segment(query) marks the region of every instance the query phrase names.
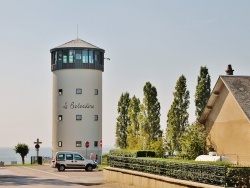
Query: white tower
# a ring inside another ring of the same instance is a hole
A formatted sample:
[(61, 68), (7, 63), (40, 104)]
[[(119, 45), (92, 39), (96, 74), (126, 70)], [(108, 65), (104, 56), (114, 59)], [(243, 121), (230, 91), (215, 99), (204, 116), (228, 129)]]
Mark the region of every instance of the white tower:
[[(51, 54), (51, 70), (53, 73), (53, 105), (52, 128), (52, 143), (53, 157), (57, 151), (63, 151), (67, 150), (72, 151), (76, 151), (88, 158), (91, 152), (97, 155), (99, 160), (102, 153), (102, 73), (104, 70), (104, 50), (82, 40), (77, 38), (76, 39), (54, 48), (50, 50)], [(85, 142), (89, 142), (89, 148), (85, 147)]]

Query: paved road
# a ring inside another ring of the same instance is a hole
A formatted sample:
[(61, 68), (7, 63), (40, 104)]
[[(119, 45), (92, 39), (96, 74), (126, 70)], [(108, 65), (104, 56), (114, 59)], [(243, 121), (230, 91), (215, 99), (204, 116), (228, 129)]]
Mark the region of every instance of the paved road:
[(100, 171), (86, 172), (83, 170), (66, 170), (63, 172), (58, 172), (57, 169), (51, 167), (47, 165), (42, 165), (40, 166), (33, 166), (29, 167), (21, 166), (14, 166), (0, 167), (0, 187), (5, 187), (9, 188), (16, 187), (22, 187), (29, 188), (33, 187), (40, 188), (53, 188), (57, 187), (61, 188), (65, 187), (76, 188), (82, 187), (101, 188), (135, 188), (134, 186), (124, 185), (126, 184), (121, 184), (113, 182), (105, 182), (103, 179), (103, 172)]

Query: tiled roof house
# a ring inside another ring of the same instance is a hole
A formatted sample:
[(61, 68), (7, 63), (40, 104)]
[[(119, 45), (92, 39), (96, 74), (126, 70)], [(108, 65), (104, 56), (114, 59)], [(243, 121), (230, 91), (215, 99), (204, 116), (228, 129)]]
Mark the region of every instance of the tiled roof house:
[(231, 75), (219, 76), (219, 77), (214, 87), (206, 106), (203, 111), (200, 117), (199, 121), (204, 124), (208, 133), (207, 142), (207, 147), (215, 149), (218, 154), (227, 156), (234, 162), (240, 164), (250, 164), (250, 76), (238, 76), (230, 74)]

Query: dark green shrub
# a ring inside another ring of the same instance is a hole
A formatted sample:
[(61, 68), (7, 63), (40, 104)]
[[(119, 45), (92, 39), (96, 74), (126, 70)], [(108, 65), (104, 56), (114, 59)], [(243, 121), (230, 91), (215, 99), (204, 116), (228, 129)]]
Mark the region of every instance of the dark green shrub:
[(142, 150), (144, 151), (137, 151), (137, 157), (156, 157), (156, 153), (153, 151), (146, 151)]
[(114, 150), (110, 150), (109, 155), (117, 156), (128, 157), (155, 157), (156, 155), (157, 154), (153, 151), (146, 151), (142, 150), (144, 151), (138, 150), (140, 151), (136, 150), (128, 150), (116, 149), (112, 149)]

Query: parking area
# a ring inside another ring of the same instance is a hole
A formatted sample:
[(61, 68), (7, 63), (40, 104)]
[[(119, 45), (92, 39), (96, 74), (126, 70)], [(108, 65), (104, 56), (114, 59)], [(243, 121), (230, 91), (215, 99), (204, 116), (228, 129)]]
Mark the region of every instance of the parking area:
[(73, 188), (84, 187), (88, 187), (90, 186), (94, 188), (134, 188), (134, 186), (127, 185), (114, 182), (105, 182), (103, 178), (103, 171), (94, 170), (91, 172), (87, 172), (84, 170), (66, 170), (60, 173), (56, 168), (52, 168), (48, 165), (43, 165), (37, 166), (9, 166), (0, 168), (0, 187), (4, 187), (8, 186), (9, 188), (17, 186), (25, 185), (25, 187), (43, 187), (47, 188), (54, 187), (69, 187)]

